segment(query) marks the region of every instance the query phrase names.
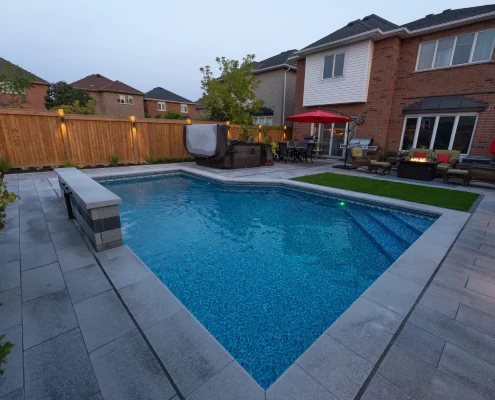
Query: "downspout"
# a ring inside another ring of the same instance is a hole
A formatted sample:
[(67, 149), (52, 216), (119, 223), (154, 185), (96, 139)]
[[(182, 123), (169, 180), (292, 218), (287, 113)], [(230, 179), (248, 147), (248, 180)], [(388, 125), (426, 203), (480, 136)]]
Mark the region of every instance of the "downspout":
[(286, 96), (286, 76), (287, 72), (291, 69), (290, 68), (289, 66), (288, 68), (284, 73), (284, 83), (283, 98), (282, 117), (282, 124), (285, 125), (285, 114)]

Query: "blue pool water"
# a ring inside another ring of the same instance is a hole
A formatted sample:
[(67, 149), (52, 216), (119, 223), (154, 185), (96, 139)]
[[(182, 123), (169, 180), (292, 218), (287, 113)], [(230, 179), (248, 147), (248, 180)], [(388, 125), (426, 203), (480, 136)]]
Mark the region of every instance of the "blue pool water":
[(408, 214), (336, 198), (280, 187), (228, 186), (181, 174), (102, 181), (102, 184), (122, 198), (121, 215), (125, 242), (254, 378), (264, 388), (268, 388), (383, 272), (398, 257), (434, 222), (433, 216)]

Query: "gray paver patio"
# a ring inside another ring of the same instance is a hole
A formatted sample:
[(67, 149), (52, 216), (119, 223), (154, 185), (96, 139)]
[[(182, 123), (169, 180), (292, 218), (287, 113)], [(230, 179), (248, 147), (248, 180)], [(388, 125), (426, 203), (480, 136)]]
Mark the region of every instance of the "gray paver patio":
[[(8, 188), (22, 194), (22, 199), (9, 206), (7, 212), (7, 226), (0, 237), (0, 304), (0, 331), (16, 344), (0, 382), (0, 400), (59, 398), (84, 399), (138, 398), (193, 399), (329, 399), (399, 400), (446, 399), (495, 399), (495, 190), (481, 187), (446, 186), (436, 181), (426, 184), (483, 193), (484, 197), (452, 247), (447, 249), (442, 238), (431, 238), (420, 269), (409, 271), (399, 264), (387, 273), (389, 284), (384, 287), (371, 286), (362, 299), (368, 300), (369, 324), (354, 323), (347, 315), (318, 340), (326, 342), (315, 352), (308, 351), (273, 384), (265, 393), (212, 337), (204, 335), (197, 322), (159, 283), (125, 247), (99, 253), (100, 266), (74, 223), (67, 220), (54, 173), (8, 175)], [(313, 166), (277, 165), (272, 168), (226, 171), (192, 167), (226, 178), (279, 179), (329, 171), (328, 163), (316, 162)], [(142, 167), (111, 168), (86, 171), (91, 176), (173, 170), (175, 165)], [(449, 250), (432, 282), (427, 283), (436, 262)], [(360, 172), (331, 170), (336, 173), (363, 176)], [(202, 348), (187, 345), (189, 336), (194, 343), (204, 341)], [(355, 328), (355, 334), (346, 336), (345, 327)], [(369, 175), (376, 180), (398, 178)], [(149, 302), (142, 302), (143, 293), (149, 295)], [(357, 304), (356, 315), (366, 309)]]

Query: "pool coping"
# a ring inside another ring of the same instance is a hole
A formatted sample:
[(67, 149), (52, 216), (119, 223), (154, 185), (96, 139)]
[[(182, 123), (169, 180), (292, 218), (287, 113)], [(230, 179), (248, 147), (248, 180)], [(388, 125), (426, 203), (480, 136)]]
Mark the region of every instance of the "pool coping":
[[(298, 398), (313, 399), (320, 393), (330, 394), (339, 399), (352, 399), (356, 396), (423, 292), (470, 216), (469, 213), (400, 200), (284, 179), (262, 179), (228, 178), (185, 166), (172, 166), (159, 171), (134, 171), (100, 174), (93, 179), (101, 179), (181, 172), (225, 183), (273, 184), (362, 200), (439, 215), (438, 219), (311, 345), (265, 392), (228, 352), (129, 248), (124, 246), (96, 253), (99, 262), (161, 361), (180, 391), (183, 398), (228, 398), (236, 393), (241, 393), (249, 399), (272, 399), (285, 398), (296, 391)], [(153, 281), (154, 296), (167, 300), (166, 309), (176, 311), (171, 314), (161, 311), (164, 318), (151, 325), (143, 322), (143, 309), (149, 314), (149, 291), (141, 291), (129, 296), (133, 289)]]

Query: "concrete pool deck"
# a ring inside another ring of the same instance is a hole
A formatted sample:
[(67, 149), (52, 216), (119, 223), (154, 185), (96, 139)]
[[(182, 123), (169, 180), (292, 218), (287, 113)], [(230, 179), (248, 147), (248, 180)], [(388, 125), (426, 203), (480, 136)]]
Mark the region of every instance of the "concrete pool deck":
[[(9, 190), (18, 192), (23, 198), (8, 208), (6, 230), (0, 232), (0, 313), (0, 332), (16, 345), (0, 380), (0, 399), (27, 398), (117, 398), (258, 399), (472, 399), (495, 398), (495, 210), (495, 191), (483, 188), (447, 186), (455, 190), (471, 190), (485, 194), (473, 215), (427, 207), (429, 211), (446, 213), (435, 224), (442, 232), (441, 236), (429, 230), (409, 249), (418, 250), (412, 258), (406, 252), (265, 392), (125, 246), (93, 254), (89, 242), (80, 233), (76, 224), (66, 219), (66, 211), (58, 197), (58, 181), (53, 173), (7, 175)], [(198, 168), (192, 164), (136, 166), (83, 171), (92, 177), (99, 177), (170, 171), (185, 167), (196, 173), (208, 173), (224, 179), (253, 181), (286, 179), (311, 173), (334, 172), (327, 163), (317, 162), (312, 166), (281, 164), (271, 168), (225, 171)], [(366, 195), (351, 193), (355, 197), (377, 199)], [(406, 265), (415, 265), (413, 273), (408, 269)], [(352, 170), (351, 174), (369, 176)]]

